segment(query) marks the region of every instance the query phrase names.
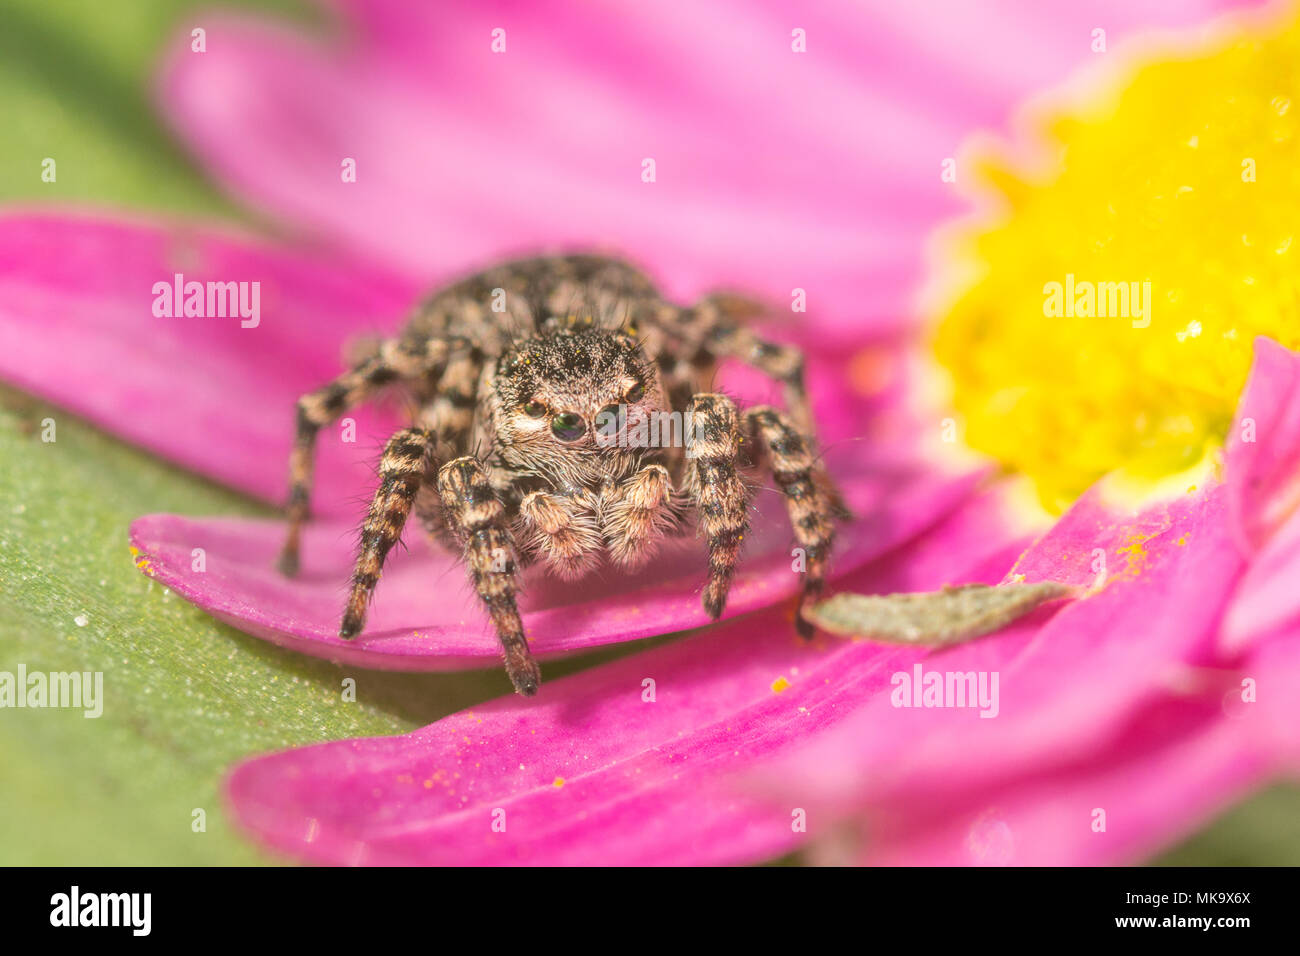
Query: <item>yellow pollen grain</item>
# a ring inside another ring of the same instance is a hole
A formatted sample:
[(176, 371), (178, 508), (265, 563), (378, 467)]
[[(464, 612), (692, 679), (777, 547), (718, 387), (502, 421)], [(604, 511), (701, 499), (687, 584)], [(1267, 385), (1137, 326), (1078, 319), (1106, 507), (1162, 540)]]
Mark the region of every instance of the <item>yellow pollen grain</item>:
[(775, 693), (781, 693), (790, 687), (791, 685), (787, 678), (783, 676), (779, 676), (771, 685), (771, 690)]
[(1141, 574), (1146, 567), (1148, 555), (1145, 544), (1153, 535), (1141, 533), (1134, 533), (1127, 538), (1127, 544), (1119, 549), (1117, 553), (1125, 558), (1126, 564), (1125, 572), (1134, 576)]
[[(970, 445), (1032, 478), (1044, 506), (1059, 512), (1102, 475), (1117, 469), (1146, 482), (1186, 470), (1225, 440), (1249, 369), (1255, 336), (1268, 335), (1292, 350), (1300, 346), (1300, 249), (1294, 241), (1300, 197), (1300, 111), (1290, 107), (1300, 96), (1300, 25), (1294, 11), (1263, 25), (1238, 22), (1195, 51), (1147, 61), (1084, 107), (1038, 118), (1043, 161), (976, 156), (971, 175), (1000, 208), (997, 219), (950, 235), (939, 275), (971, 277), (962, 285), (942, 290), (934, 343), (936, 357), (951, 375), (954, 402)], [(1068, 282), (1074, 290), (1075, 315), (1057, 314)]]
[(553, 782), (553, 786), (557, 788), (563, 787), (565, 783), (564, 778), (557, 776)]

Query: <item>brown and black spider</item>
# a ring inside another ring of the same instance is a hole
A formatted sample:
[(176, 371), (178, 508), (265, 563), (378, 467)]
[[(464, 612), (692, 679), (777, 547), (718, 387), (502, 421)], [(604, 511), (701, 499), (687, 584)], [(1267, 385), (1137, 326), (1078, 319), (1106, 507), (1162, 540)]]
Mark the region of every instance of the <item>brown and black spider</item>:
[[(750, 489), (741, 472), (767, 465), (784, 495), (796, 542), (805, 551), (806, 569), (797, 627), (806, 637), (813, 631), (802, 612), (821, 593), (834, 525), (843, 508), (817, 456), (799, 351), (760, 340), (742, 323), (763, 309), (740, 297), (719, 293), (683, 309), (664, 300), (645, 276), (622, 261), (592, 256), (565, 256), (510, 261), (440, 290), (421, 304), (398, 337), (379, 343), (348, 372), (298, 401), (288, 509), (289, 529), (279, 566), (288, 575), (297, 571), (301, 527), (308, 515), (314, 444), (319, 429), (385, 387), (400, 383), (418, 407), (415, 424), (392, 435), (379, 462), (380, 484), (365, 521), (340, 636), (359, 634), (382, 566), (413, 508), (429, 534), (462, 550), (472, 581), (502, 644), (507, 672), (518, 693), (534, 695), (541, 676), (527, 644), (516, 600), (518, 566), (540, 559), (563, 577), (581, 577), (604, 555), (619, 566), (636, 567), (649, 558), (663, 537), (697, 526), (709, 545), (709, 577), (701, 601), (714, 619), (722, 613), (747, 526)], [(788, 414), (763, 405), (741, 413), (727, 396), (707, 390), (720, 358), (742, 359), (784, 383)]]

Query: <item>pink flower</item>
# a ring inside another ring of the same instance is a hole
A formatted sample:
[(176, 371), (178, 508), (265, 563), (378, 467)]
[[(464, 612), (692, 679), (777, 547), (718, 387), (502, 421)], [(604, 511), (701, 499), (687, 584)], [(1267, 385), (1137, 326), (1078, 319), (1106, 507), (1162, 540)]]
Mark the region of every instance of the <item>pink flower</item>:
[[(1135, 513), (1114, 512), (1095, 489), (1036, 543), (996, 485), (973, 492), (979, 474), (948, 475), (922, 457), (895, 336), (909, 325), (924, 236), (959, 207), (938, 174), (968, 131), (1003, 120), (1013, 102), (1067, 74), (1100, 19), (1114, 42), (1141, 24), (1196, 23), (1208, 9), (1176, 2), (1056, 11), (1031, 27), (987, 5), (954, 7), (921, 19), (886, 3), (874, 10), (703, 5), (441, 11), (375, 2), (345, 4), (353, 42), (329, 47), (240, 17), (210, 19), (208, 54), (175, 53), (164, 73), (162, 107), (222, 181), (326, 246), (295, 252), (201, 230), (24, 214), (0, 226), (0, 375), (64, 404), (126, 437), (262, 498), (279, 498), (295, 396), (335, 374), (340, 344), (366, 322), (389, 332), (422, 287), (511, 252), (567, 244), (612, 246), (643, 263), (682, 301), (719, 284), (751, 289), (781, 304), (803, 289), (810, 312), (787, 331), (810, 350), (815, 403), (831, 462), (859, 516), (836, 555), (837, 587), (879, 593), (1022, 575), (1094, 586), (1093, 549), (1117, 559), (1139, 538), (1142, 564), (1056, 614), (1048, 608), (989, 639), (933, 656), (936, 667), (1002, 673), (999, 719), (892, 707), (893, 677), (932, 660), (922, 651), (847, 642), (796, 643), (780, 603), (797, 588), (778, 514), (752, 547), (728, 613), (759, 612), (666, 646), (549, 683), (535, 701), (498, 700), (401, 737), (333, 743), (246, 761), (230, 777), (231, 811), (257, 838), (291, 855), (320, 862), (745, 862), (780, 854), (813, 837), (844, 852), (841, 821), (865, 821), (871, 861), (1129, 861), (1183, 832), (1229, 798), (1296, 763), (1290, 697), (1270, 689), (1298, 677), (1293, 605), (1281, 585), (1297, 534), (1249, 489), (1284, 487), (1294, 442), (1285, 416), (1257, 449), (1230, 448), (1224, 482)], [(419, 545), (386, 576), (370, 630), (355, 643), (333, 637), (357, 508), (375, 445), (324, 442), (303, 578), (289, 583), (271, 572), (280, 523), (148, 516), (131, 529), (142, 569), (239, 628), (308, 653), (393, 670), (484, 666), (498, 653), (468, 595), (429, 597), (455, 562)], [(678, 554), (641, 581), (601, 581), (602, 593), (537, 583), (526, 622), (539, 653), (556, 653), (700, 626), (698, 566), (685, 573)], [(257, 278), (264, 286), (260, 328), (155, 318), (142, 309), (143, 290), (178, 271), (196, 279)], [(1295, 356), (1265, 343), (1243, 408), (1289, 406)], [(1221, 700), (1239, 677), (1258, 681), (1259, 702), (1224, 709)], [(358, 414), (358, 435), (386, 435), (392, 417)], [(865, 383), (870, 358), (897, 362), (900, 371)], [(766, 399), (765, 384), (737, 375), (737, 392)], [(1097, 808), (1108, 809), (1108, 839), (1090, 828)], [(490, 52), (496, 27), (505, 28), (506, 54)], [(795, 53), (796, 29), (818, 55)], [(845, 344), (877, 350), (850, 358)]]

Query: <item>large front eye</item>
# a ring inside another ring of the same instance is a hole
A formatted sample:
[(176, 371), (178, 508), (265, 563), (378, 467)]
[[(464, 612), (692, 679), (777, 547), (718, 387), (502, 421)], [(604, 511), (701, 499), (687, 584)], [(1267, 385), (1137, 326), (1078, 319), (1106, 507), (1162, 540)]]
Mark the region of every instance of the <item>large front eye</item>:
[(645, 391), (644, 385), (638, 382), (629, 389), (624, 397), (625, 402), (629, 404), (633, 404), (639, 401), (644, 397)]
[(539, 418), (546, 414), (546, 406), (541, 402), (533, 400), (525, 404), (523, 407), (524, 412), (530, 417), (535, 418)]
[(556, 437), (562, 441), (569, 442), (576, 440), (585, 432), (586, 426), (581, 417), (574, 413), (562, 413), (554, 416), (552, 420), (551, 428)]

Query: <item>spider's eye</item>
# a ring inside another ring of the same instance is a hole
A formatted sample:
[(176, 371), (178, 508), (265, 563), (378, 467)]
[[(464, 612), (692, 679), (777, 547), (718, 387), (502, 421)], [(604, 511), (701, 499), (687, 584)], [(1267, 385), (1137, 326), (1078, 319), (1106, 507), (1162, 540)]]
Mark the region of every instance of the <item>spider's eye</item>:
[(552, 432), (562, 441), (568, 442), (576, 440), (585, 432), (586, 426), (581, 417), (573, 413), (562, 413), (554, 416), (551, 424)]
[(625, 401), (630, 404), (636, 403), (644, 397), (645, 391), (643, 384), (638, 382), (628, 390), (624, 397)]
[(524, 412), (530, 417), (535, 418), (539, 418), (546, 414), (546, 407), (543, 403), (536, 400), (531, 400), (523, 406)]

